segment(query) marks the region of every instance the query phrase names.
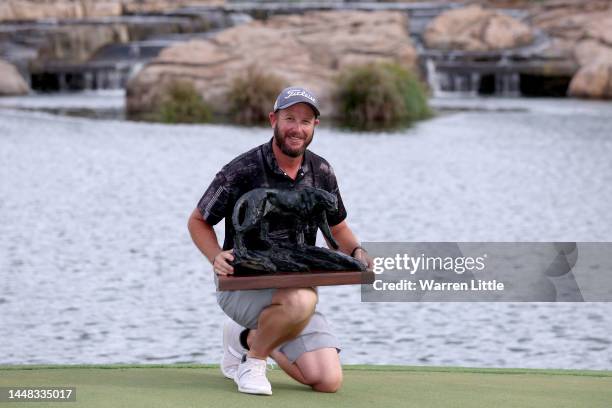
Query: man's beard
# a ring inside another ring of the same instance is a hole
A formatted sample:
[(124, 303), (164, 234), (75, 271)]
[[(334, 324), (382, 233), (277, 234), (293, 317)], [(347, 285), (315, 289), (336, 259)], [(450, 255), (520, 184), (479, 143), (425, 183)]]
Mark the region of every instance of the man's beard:
[(311, 134), (311, 135), (304, 140), (302, 147), (297, 149), (293, 149), (286, 143), (287, 135), (281, 135), (279, 128), (277, 123), (274, 128), (274, 140), (276, 144), (284, 154), (290, 157), (299, 157), (303, 155), (306, 149), (313, 140), (314, 132), (314, 127)]

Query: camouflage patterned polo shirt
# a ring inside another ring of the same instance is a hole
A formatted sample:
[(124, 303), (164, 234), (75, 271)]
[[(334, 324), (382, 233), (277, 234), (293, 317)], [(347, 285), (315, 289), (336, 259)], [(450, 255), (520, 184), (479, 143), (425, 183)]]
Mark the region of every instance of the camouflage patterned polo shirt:
[[(242, 154), (224, 166), (218, 173), (199, 201), (197, 206), (202, 216), (208, 224), (214, 225), (225, 218), (225, 238), (223, 246), (224, 251), (234, 247), (234, 230), (231, 219), (235, 203), (244, 193), (256, 188), (298, 189), (305, 186), (320, 188), (336, 195), (338, 202), (338, 212), (334, 214), (330, 213), (326, 214), (330, 226), (337, 225), (345, 219), (347, 214), (341, 198), (336, 178), (330, 164), (323, 158), (308, 150), (304, 154), (302, 164), (294, 181), (280, 169), (272, 150), (273, 138), (271, 140)], [(291, 219), (275, 219), (270, 222), (269, 237), (274, 240), (285, 240), (292, 239), (291, 231), (294, 226)], [(305, 227), (305, 244), (310, 245), (315, 245), (318, 226), (314, 223)]]

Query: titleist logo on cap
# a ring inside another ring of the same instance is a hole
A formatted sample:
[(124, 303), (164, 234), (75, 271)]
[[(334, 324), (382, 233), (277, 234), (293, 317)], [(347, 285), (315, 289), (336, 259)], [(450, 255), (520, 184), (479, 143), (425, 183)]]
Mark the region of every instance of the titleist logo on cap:
[(316, 118), (320, 115), (317, 99), (311, 92), (303, 88), (294, 86), (283, 89), (276, 99), (274, 106), (274, 112), (280, 109), (284, 109), (299, 103), (306, 103), (313, 109)]
[(297, 96), (303, 96), (310, 100), (314, 103), (316, 103), (316, 99), (311, 95), (308, 93), (302, 90), (289, 90), (288, 89), (287, 94), (284, 98), (285, 99), (292, 98), (290, 97)]

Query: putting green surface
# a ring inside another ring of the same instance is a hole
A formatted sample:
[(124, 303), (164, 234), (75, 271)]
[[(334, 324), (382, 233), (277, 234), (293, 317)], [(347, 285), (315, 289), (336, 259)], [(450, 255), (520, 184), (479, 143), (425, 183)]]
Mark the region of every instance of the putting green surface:
[(0, 402), (0, 408), (19, 407), (43, 407), (48, 406), (72, 408), (83, 407), (148, 407), (250, 408), (265, 407), (373, 407), (494, 407), (535, 407), (539, 408), (586, 407), (612, 407), (612, 372), (606, 371), (447, 368), (442, 367), (368, 366), (345, 366), (343, 388), (336, 394), (317, 393), (293, 381), (279, 369), (269, 370), (268, 375), (273, 387), (273, 396), (254, 396), (238, 393), (233, 381), (223, 377), (216, 365), (110, 365), (106, 366), (0, 366), (0, 387), (65, 386), (76, 387), (77, 402)]

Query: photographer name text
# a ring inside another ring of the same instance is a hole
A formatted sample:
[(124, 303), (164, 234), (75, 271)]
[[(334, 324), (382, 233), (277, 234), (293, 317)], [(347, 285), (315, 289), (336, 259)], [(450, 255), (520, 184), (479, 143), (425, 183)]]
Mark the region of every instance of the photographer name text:
[(380, 280), (375, 280), (372, 284), (374, 290), (379, 291), (504, 291), (504, 283), (496, 280), (479, 280), (473, 279), (468, 282), (438, 282), (432, 279), (420, 279), (416, 281), (406, 280), (401, 280), (397, 282), (387, 282)]

